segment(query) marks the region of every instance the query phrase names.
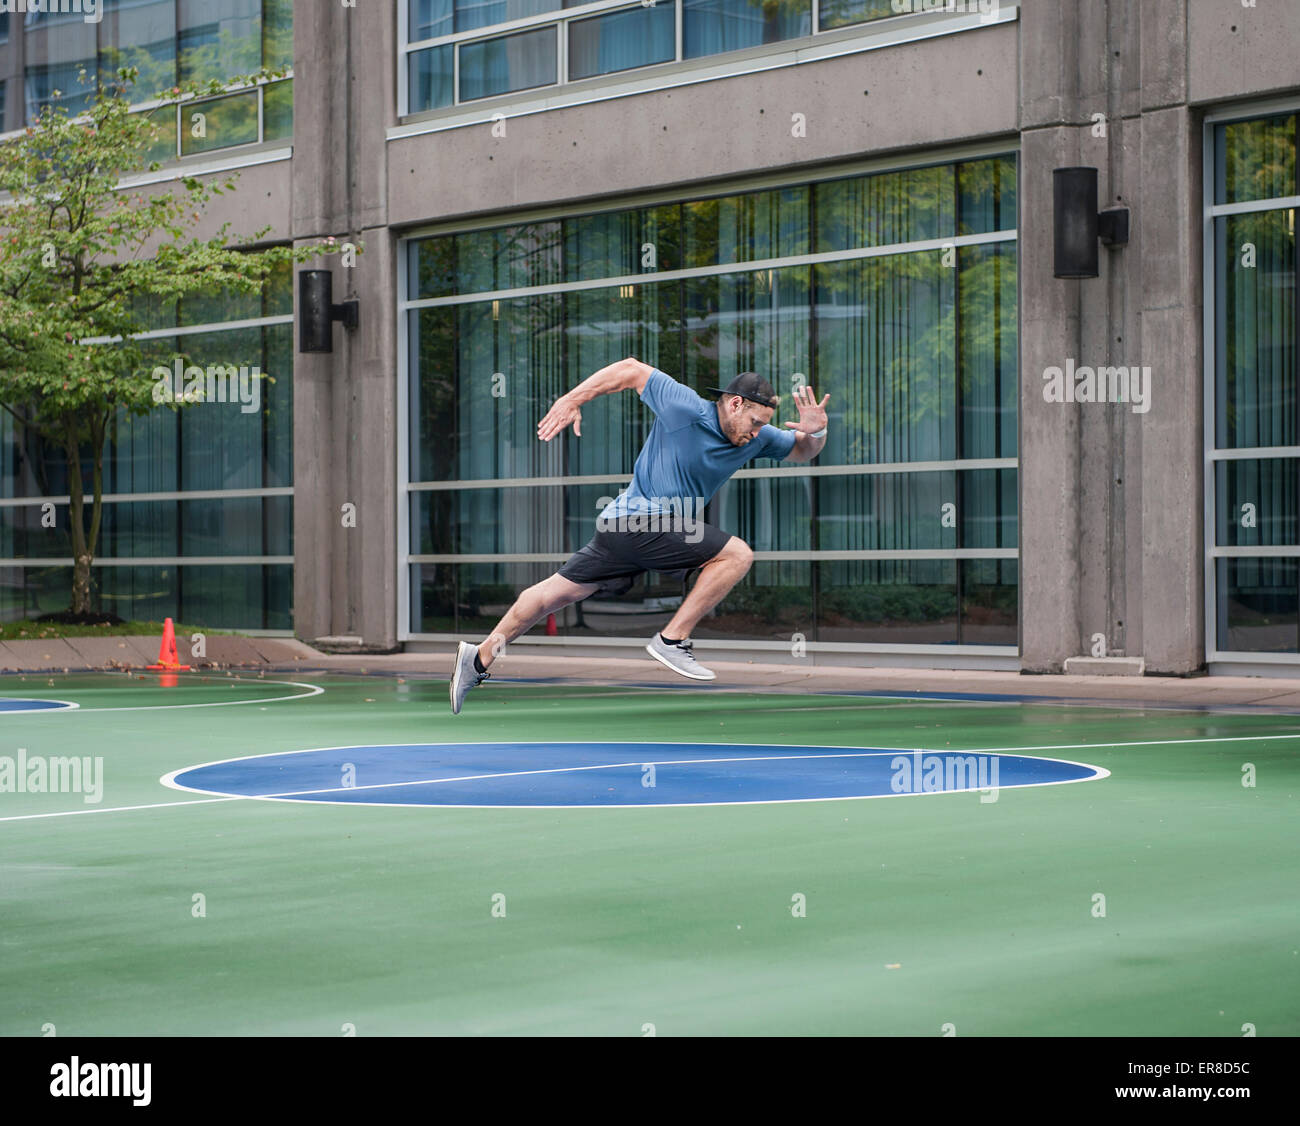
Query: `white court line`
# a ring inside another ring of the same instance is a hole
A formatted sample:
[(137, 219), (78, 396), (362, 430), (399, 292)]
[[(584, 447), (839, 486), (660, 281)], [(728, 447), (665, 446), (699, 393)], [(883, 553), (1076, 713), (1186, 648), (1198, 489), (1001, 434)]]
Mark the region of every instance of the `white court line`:
[[(876, 749), (868, 752), (852, 752), (817, 755), (756, 756), (677, 760), (644, 760), (631, 762), (492, 773), (485, 774), (284, 792), (280, 794), (244, 795), (255, 800), (279, 801), (303, 804), (331, 804), (312, 801), (303, 795), (341, 793), (365, 789), (389, 789), (408, 786), (587, 771), (658, 766), (845, 758), (896, 757), (901, 751)], [(569, 803), (562, 805), (496, 805), (376, 802), (333, 803), (360, 806), (391, 806), (403, 808), (544, 809), (584, 808), (666, 808), (796, 803), (811, 801), (858, 800), (934, 793), (961, 793), (984, 792), (990, 789), (1007, 789), (1066, 784), (1103, 779), (1110, 776), (1110, 771), (1092, 765), (1057, 759), (1035, 759), (1067, 764), (1095, 772), (1089, 777), (1042, 782), (1024, 782), (995, 787), (970, 787), (948, 790), (904, 793), (839, 795), (826, 798), (771, 799), (720, 802), (639, 803), (632, 805)], [(196, 793), (214, 793), (180, 785), (175, 780), (177, 770), (159, 780), (175, 788)], [(913, 750), (907, 754), (933, 755), (937, 752)], [(349, 750), (353, 747), (318, 748), (318, 750)], [(272, 755), (223, 761), (247, 761)], [(405, 744), (409, 746), (429, 746), (449, 744)]]
[[(0, 702), (0, 715), (38, 715), (59, 713), (81, 708), (79, 703), (43, 697), (1, 697)], [(59, 708), (13, 709), (6, 708), (2, 705), (13, 702), (25, 703), (29, 702), (54, 703), (63, 705)]]
[(244, 800), (240, 797), (229, 797), (223, 796), (197, 800), (150, 804), (122, 807), (91, 808), (12, 816), (0, 818), (0, 822), (18, 821), (87, 814), (166, 808), (181, 805), (204, 804)]
[[(255, 683), (281, 685), (307, 689), (307, 691), (285, 696), (255, 699), (199, 703), (109, 707), (83, 707), (72, 703), (69, 707), (83, 713), (95, 713), (149, 710), (165, 710), (260, 704), (306, 699), (324, 693), (325, 689), (321, 686), (289, 681), (236, 677), (214, 680), (218, 684)], [(11, 714), (64, 714), (67, 709), (48, 709), (43, 711), (6, 713)], [(23, 699), (17, 696), (9, 699)]]
[[(140, 810), (229, 801), (271, 800), (318, 805), (326, 804), (415, 808), (503, 809), (612, 808), (682, 808), (686, 803), (673, 803), (665, 805), (609, 806), (472, 806), (468, 805), (433, 806), (422, 803), (325, 803), (274, 795), (227, 795), (212, 798), (137, 806), (73, 810), (23, 815), (0, 818), (0, 822), (97, 813)], [(975, 755), (989, 753), (1017, 754), (1026, 751), (1062, 749), (1081, 750), (1119, 747), (1300, 739), (1298, 734), (1133, 741), (1092, 744), (1068, 744), (1002, 748), (877, 748), (868, 754), (948, 754)], [(342, 746), (310, 748), (208, 762), (178, 769), (159, 778), (161, 783), (177, 790), (199, 794), (212, 792), (182, 786), (174, 781), (176, 775), (208, 766), (255, 759), (332, 750), (350, 750), (362, 745), (349, 744)], [(891, 794), (809, 799), (779, 799), (772, 801), (721, 803), (689, 803), (689, 806), (778, 804), (800, 801), (859, 800), (871, 797), (891, 797), (924, 796), (909, 794)], [(1088, 768), (1100, 772), (1092, 778), (1073, 780), (1080, 781), (1100, 780), (1110, 776), (1110, 772), (1090, 764), (1058, 759), (1050, 760)], [(397, 747), (472, 746), (461, 742), (405, 743), (374, 745)], [(656, 745), (731, 746), (735, 744), (707, 742), (656, 741)], [(578, 741), (566, 740), (574, 745), (620, 745), (601, 740)], [(1071, 784), (1066, 782), (1019, 784), (1023, 786)], [(970, 791), (934, 791), (940, 793), (978, 792), (978, 788)], [(1005, 786), (998, 789), (1021, 788), (1017, 786)], [(667, 765), (683, 760), (667, 760)], [(386, 786), (397, 786), (405, 783), (390, 783)], [(559, 770), (584, 768), (553, 768)], [(741, 761), (729, 759), (711, 761)], [(637, 761), (636, 766), (647, 765)], [(519, 773), (545, 773), (549, 771)]]

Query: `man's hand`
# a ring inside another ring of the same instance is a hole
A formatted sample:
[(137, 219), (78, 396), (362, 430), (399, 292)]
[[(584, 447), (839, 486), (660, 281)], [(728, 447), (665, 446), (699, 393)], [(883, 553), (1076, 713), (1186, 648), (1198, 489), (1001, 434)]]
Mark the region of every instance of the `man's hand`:
[(575, 434), (580, 438), (581, 412), (577, 404), (567, 394), (557, 399), (545, 417), (539, 422), (537, 435), (540, 440), (549, 442), (553, 437), (561, 432), (569, 425), (573, 425)]
[(794, 389), (793, 398), (800, 415), (798, 422), (785, 422), (785, 427), (809, 435), (819, 432), (827, 427), (828, 423), (825, 407), (831, 397), (827, 393), (819, 404), (810, 386), (804, 385)]

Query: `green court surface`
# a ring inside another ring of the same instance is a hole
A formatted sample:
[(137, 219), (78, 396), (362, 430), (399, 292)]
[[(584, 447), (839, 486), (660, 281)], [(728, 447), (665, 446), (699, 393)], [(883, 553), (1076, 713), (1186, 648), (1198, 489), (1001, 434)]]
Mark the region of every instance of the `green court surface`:
[[(102, 800), (80, 793), (0, 792), (0, 1035), (183, 1035), (800, 1035), (969, 1036), (1223, 1036), (1300, 1034), (1300, 940), (1295, 923), (1300, 716), (998, 702), (923, 702), (841, 695), (529, 685), (494, 681), (471, 694), (461, 717), (449, 715), (445, 681), (381, 678), (181, 676), (176, 687), (122, 674), (0, 677), (0, 697), (60, 699), (81, 705), (71, 712), (0, 714), (0, 755), (102, 757)], [(373, 744), (600, 740), (1011, 751), (1089, 763), (1111, 773), (1095, 781), (1002, 790), (842, 800), (639, 808), (448, 808), (208, 799), (161, 785), (161, 776), (194, 764), (308, 748)]]

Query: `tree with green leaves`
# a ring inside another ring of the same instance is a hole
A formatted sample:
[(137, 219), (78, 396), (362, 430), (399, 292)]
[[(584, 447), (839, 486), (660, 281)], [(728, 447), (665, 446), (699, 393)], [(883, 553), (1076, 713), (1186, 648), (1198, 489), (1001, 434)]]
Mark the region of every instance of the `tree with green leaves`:
[[(182, 177), (173, 184), (134, 189), (119, 187), (125, 176), (161, 166), (147, 157), (159, 132), (149, 113), (131, 112), (129, 98), (137, 71), (123, 67), (112, 83), (97, 82), (89, 106), (75, 117), (59, 106), (45, 106), (36, 123), (0, 148), (0, 286), (0, 407), (66, 456), (70, 501), (69, 537), (73, 567), (71, 613), (90, 614), (90, 576), (101, 527), (104, 452), (109, 425), (120, 412), (131, 415), (190, 406), (186, 396), (159, 403), (138, 334), (144, 331), (149, 310), (189, 295), (257, 292), (274, 269), (337, 249), (333, 243), (302, 247), (256, 246), (270, 228), (231, 237), (228, 224), (205, 238), (195, 233), (210, 198), (235, 189), (235, 178)], [(274, 77), (268, 72), (228, 81), (172, 87), (159, 96), (175, 101), (203, 97)]]

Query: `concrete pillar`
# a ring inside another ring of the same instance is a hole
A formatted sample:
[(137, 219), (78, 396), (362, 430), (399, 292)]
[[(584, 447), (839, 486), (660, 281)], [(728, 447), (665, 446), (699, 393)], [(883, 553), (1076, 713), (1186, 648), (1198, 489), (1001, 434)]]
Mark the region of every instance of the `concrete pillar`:
[(333, 271), (335, 303), (354, 295), (359, 301), (359, 327), (355, 334), (334, 326), (332, 355), (295, 355), (294, 420), (295, 474), (295, 633), (310, 642), (322, 637), (347, 638), (370, 650), (396, 647), (395, 282), (393, 241), (387, 230), (385, 128), (392, 123), (393, 21), (344, 5), (314, 4), (295, 9), (295, 137), (292, 232), (298, 245), (330, 237), (362, 247), (351, 269), (336, 254), (308, 264)]
[[(1201, 479), (1200, 138), (1186, 99), (1186, 9), (1182, 0), (1125, 0), (1107, 5), (1032, 0), (1021, 8), (1022, 111), (1021, 268), (1021, 434), (1022, 668), (1028, 672), (1060, 671), (1066, 657), (1094, 652), (1143, 658), (1150, 672), (1189, 673), (1204, 663)], [(1071, 163), (1098, 168), (1099, 207), (1128, 206), (1132, 231), (1127, 246), (1100, 250), (1100, 277), (1073, 282), (1053, 278), (1051, 170)], [(1150, 409), (1141, 414), (1127, 404), (1048, 404), (1043, 399), (1044, 368), (1078, 365), (1151, 368)]]

